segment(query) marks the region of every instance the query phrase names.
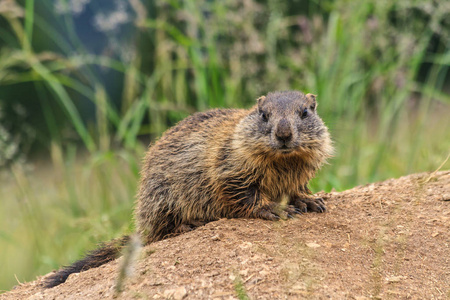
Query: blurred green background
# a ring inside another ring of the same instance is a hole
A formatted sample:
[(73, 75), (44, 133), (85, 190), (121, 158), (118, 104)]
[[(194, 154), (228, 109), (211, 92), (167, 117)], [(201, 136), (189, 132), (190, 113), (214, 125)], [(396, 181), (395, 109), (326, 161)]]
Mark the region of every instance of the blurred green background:
[(19, 282), (29, 280), (75, 260), (96, 244), (132, 230), (132, 209), (139, 177), (140, 162), (148, 145), (166, 129), (193, 112), (214, 107), (250, 107), (258, 96), (274, 90), (296, 89), (317, 94), (320, 114), (330, 129), (337, 149), (335, 156), (311, 184), (312, 190), (343, 190), (357, 185), (416, 172), (449, 169), (450, 137), (450, 1), (423, 1), (329, 0), (325, 1), (225, 0), (174, 1), (110, 0), (0, 0), (0, 290), (7, 290)]

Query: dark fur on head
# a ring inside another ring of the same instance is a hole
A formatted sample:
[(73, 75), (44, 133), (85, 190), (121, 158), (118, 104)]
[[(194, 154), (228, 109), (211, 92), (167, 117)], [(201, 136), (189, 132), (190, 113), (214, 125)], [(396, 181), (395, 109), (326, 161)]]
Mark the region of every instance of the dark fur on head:
[(258, 124), (258, 130), (255, 135), (249, 137), (260, 147), (262, 151), (274, 151), (274, 154), (280, 153), (285, 154), (306, 151), (316, 148), (318, 151), (329, 138), (326, 128), (316, 112), (317, 103), (314, 95), (310, 94), (305, 95), (296, 91), (290, 91), (286, 92), (280, 92), (270, 93), (266, 96), (260, 97), (257, 101), (257, 110), (249, 116)]

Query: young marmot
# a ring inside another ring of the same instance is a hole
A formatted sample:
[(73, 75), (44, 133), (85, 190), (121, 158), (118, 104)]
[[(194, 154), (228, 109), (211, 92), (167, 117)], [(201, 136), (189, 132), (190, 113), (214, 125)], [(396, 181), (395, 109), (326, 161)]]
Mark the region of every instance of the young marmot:
[[(312, 197), (307, 185), (315, 173), (332, 153), (332, 146), (327, 128), (316, 112), (317, 103), (314, 95), (293, 91), (270, 93), (259, 98), (256, 105), (249, 110), (220, 109), (194, 114), (167, 131), (147, 152), (141, 174), (141, 181), (135, 213), (137, 230), (145, 244), (160, 240), (170, 235), (190, 229), (199, 224), (223, 218), (260, 218), (270, 220), (285, 219), (306, 211), (325, 212), (325, 207), (322, 199)], [(46, 283), (46, 287), (53, 287), (65, 281), (70, 274), (97, 267), (118, 257), (121, 249), (130, 238), (126, 236), (105, 244), (82, 259), (50, 276)], [(283, 205), (283, 199), (288, 199), (288, 203)]]

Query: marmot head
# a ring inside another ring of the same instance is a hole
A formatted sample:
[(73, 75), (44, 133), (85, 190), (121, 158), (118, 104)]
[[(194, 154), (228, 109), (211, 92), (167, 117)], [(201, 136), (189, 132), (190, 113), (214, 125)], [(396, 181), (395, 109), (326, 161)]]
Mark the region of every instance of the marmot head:
[(302, 93), (297, 91), (286, 91), (284, 92), (276, 92), (270, 93), (257, 99), (257, 104), (254, 110), (249, 116), (254, 121), (252, 125), (251, 134), (247, 134), (247, 143), (252, 143), (255, 149), (268, 150), (273, 154), (287, 156), (291, 154), (325, 150), (324, 146), (331, 149), (331, 144), (328, 132), (326, 127), (316, 112), (317, 104), (315, 95)]

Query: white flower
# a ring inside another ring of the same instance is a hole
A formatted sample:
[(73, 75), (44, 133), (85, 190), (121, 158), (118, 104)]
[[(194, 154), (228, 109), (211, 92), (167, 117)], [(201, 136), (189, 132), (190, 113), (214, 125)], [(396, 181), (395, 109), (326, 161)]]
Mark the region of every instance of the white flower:
[(56, 13), (61, 14), (71, 13), (75, 15), (77, 15), (81, 14), (84, 10), (85, 6), (91, 1), (89, 0), (55, 0), (55, 4), (54, 6)]
[(122, 1), (116, 1), (116, 9), (108, 14), (101, 13), (97, 14), (94, 18), (94, 24), (97, 29), (102, 32), (110, 32), (115, 30), (123, 24), (130, 22), (131, 18), (127, 11), (126, 2)]

